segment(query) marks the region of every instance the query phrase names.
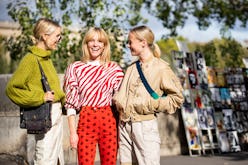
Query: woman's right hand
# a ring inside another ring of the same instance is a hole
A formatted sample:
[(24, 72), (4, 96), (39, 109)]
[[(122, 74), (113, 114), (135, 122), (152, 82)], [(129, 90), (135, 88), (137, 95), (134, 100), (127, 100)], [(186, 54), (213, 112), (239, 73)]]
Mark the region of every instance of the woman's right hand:
[(76, 133), (72, 133), (74, 134), (70, 134), (70, 144), (72, 149), (77, 149), (78, 139), (78, 134)]
[(76, 117), (75, 115), (71, 115), (69, 116), (68, 117), (68, 122), (70, 133), (70, 144), (72, 149), (77, 149), (77, 147), (79, 139), (78, 135), (76, 129), (77, 131), (76, 126)]
[(45, 93), (44, 97), (44, 101), (47, 102), (53, 102), (55, 98), (54, 93), (54, 91), (49, 91)]

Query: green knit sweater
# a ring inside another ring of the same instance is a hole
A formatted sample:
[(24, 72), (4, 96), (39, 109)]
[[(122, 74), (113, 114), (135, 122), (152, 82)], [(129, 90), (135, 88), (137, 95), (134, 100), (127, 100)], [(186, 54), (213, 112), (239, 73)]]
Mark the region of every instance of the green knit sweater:
[(40, 70), (37, 62), (37, 58), (39, 60), (42, 67), (48, 80), (51, 90), (53, 90), (55, 95), (55, 102), (60, 102), (64, 104), (65, 95), (61, 88), (59, 79), (50, 57), (51, 55), (51, 51), (47, 51), (34, 46), (29, 47), (30, 52), (25, 55), (21, 61), (17, 69), (12, 76), (7, 85), (6, 89), (6, 93), (9, 98), (16, 104), (20, 106), (25, 107), (38, 106), (44, 103), (44, 92), (42, 87)]

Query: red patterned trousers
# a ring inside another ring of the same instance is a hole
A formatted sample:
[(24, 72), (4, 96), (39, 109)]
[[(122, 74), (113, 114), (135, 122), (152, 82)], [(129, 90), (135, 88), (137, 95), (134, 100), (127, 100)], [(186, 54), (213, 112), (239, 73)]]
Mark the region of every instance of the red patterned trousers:
[(102, 107), (87, 107), (82, 107), (80, 114), (77, 132), (79, 137), (78, 148), (78, 155), (79, 165), (94, 165), (95, 156), (96, 152), (96, 145), (98, 144), (99, 151), (100, 153), (101, 165), (116, 165), (117, 153), (117, 133), (116, 120), (113, 114), (110, 106)]

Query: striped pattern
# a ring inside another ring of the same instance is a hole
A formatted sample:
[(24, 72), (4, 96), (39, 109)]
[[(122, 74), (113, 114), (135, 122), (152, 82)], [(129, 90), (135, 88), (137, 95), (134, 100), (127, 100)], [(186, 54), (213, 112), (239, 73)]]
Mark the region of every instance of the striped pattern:
[(77, 61), (70, 65), (67, 70), (65, 75), (64, 88), (66, 95), (66, 101), (65, 108), (72, 108), (78, 110), (83, 106), (94, 106), (99, 107), (106, 106), (111, 104), (112, 97), (114, 90), (118, 90), (121, 82), (123, 78), (124, 74), (122, 70), (116, 63), (112, 62), (106, 66), (98, 65), (94, 65), (82, 63), (81, 61)]

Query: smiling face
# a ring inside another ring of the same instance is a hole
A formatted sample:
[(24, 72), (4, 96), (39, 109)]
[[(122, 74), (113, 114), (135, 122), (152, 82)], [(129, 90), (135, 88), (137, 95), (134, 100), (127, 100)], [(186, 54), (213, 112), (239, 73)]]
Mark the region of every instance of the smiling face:
[(82, 57), (81, 61), (85, 63), (90, 62), (88, 61), (98, 60), (102, 64), (110, 61), (110, 44), (107, 33), (101, 28), (97, 27), (91, 27), (86, 33), (83, 40), (82, 45)]
[(56, 27), (55, 31), (53, 33), (49, 34), (44, 34), (43, 37), (44, 43), (47, 50), (54, 50), (56, 49), (58, 44), (61, 39), (61, 29), (60, 27)]
[(90, 60), (100, 60), (100, 58), (104, 50), (104, 44), (103, 42), (99, 40), (99, 37), (97, 33), (93, 36), (93, 38), (87, 42), (87, 46), (90, 56)]
[(128, 37), (128, 43), (127, 47), (130, 49), (131, 53), (133, 56), (137, 56), (141, 55), (143, 50), (144, 44), (144, 42), (138, 39), (137, 38), (133, 33), (130, 33)]
[(44, 18), (42, 18), (38, 20), (33, 30), (33, 34), (35, 41), (34, 39), (34, 44), (40, 48), (47, 50), (55, 50), (61, 38), (61, 32), (62, 30), (59, 24), (56, 22), (52, 20)]

